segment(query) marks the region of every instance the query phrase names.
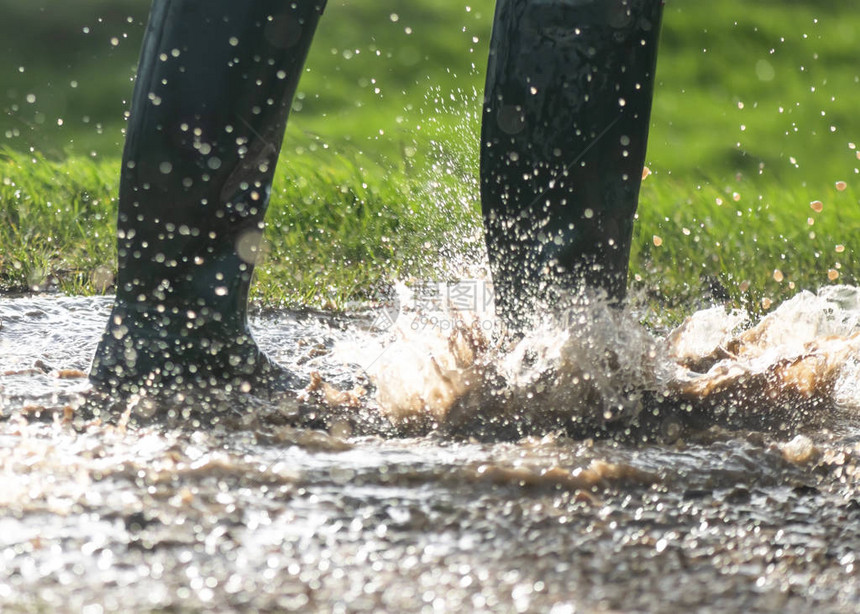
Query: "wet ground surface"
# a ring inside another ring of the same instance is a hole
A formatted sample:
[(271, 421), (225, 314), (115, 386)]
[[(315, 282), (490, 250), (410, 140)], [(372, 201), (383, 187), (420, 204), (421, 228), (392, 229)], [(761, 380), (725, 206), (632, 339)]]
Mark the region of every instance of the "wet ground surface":
[[(661, 442), (571, 439), (555, 433), (508, 442), (478, 442), (433, 434), (412, 438), (359, 435), (345, 427), (327, 433), (285, 424), (171, 423), (132, 424), (84, 417), (78, 406), (87, 366), (110, 307), (106, 299), (38, 297), (0, 300), (0, 605), (4, 611), (344, 611), (711, 611), (856, 612), (860, 602), (860, 422), (855, 413), (831, 409), (815, 424), (786, 431), (703, 429)], [(307, 377), (313, 370), (343, 390), (363, 381), (362, 369), (337, 359), (332, 349), (343, 343), (374, 346), (355, 320), (316, 314), (273, 313), (254, 322), (261, 345), (280, 361)]]

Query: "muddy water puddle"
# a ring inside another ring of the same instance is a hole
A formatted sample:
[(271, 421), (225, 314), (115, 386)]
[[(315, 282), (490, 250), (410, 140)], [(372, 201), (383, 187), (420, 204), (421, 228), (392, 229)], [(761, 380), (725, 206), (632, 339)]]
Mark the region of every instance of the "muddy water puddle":
[[(819, 344), (780, 337), (780, 322), (745, 324), (743, 338), (738, 318), (715, 321), (712, 313), (688, 323), (686, 342), (671, 345), (673, 371), (660, 364), (639, 368), (644, 354), (618, 358), (636, 378), (663, 377), (648, 393), (687, 403), (712, 390), (696, 428), (621, 437), (585, 437), (560, 429), (535, 430), (508, 441), (468, 437), (471, 421), (461, 422), (455, 437), (439, 428), (408, 436), (339, 420), (326, 433), (289, 420), (199, 421), (192, 428), (178, 420), (141, 422), (84, 416), (80, 406), (88, 363), (110, 307), (108, 299), (37, 297), (0, 300), (0, 600), (3, 611), (535, 611), (723, 611), (854, 612), (860, 607), (857, 554), (860, 550), (860, 424), (853, 407), (852, 306), (841, 300), (844, 310), (810, 333)], [(478, 358), (448, 342), (449, 357), (430, 339), (368, 332), (366, 319), (307, 313), (271, 313), (254, 320), (258, 341), (272, 356), (310, 381), (314, 372), (330, 392), (315, 391), (319, 414), (375, 413), (394, 423), (414, 411), (474, 413), (491, 400), (475, 382), (508, 378), (503, 418), (517, 418), (510, 405), (529, 396), (587, 413), (586, 402), (602, 404), (600, 414), (617, 423), (634, 404), (633, 396), (547, 396), (544, 377), (516, 369), (499, 358)], [(803, 400), (803, 416), (815, 411), (817, 418), (753, 422), (724, 420), (726, 396), (744, 391), (776, 404), (772, 387), (780, 383), (795, 386), (783, 400)], [(555, 335), (518, 350), (545, 373), (541, 361), (554, 360), (553, 373), (591, 383), (594, 366), (583, 366), (580, 347)], [(394, 366), (430, 347), (442, 382), (409, 383)], [(810, 298), (810, 308), (784, 327), (794, 330), (820, 306)], [(362, 390), (357, 405), (341, 393)], [(374, 382), (380, 372), (400, 382)], [(826, 356), (841, 360), (838, 374)], [(654, 338), (658, 351), (669, 342)]]

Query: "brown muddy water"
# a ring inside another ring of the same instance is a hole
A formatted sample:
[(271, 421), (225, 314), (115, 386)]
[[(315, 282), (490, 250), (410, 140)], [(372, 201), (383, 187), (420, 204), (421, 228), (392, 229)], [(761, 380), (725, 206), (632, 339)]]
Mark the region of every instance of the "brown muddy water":
[(3, 612), (319, 611), (330, 612), (509, 612), (706, 611), (855, 612), (860, 610), (860, 290), (842, 287), (796, 297), (758, 323), (720, 309), (702, 311), (671, 334), (645, 332), (633, 314), (592, 307), (572, 310), (511, 347), (496, 348), (474, 329), (427, 330), (407, 310), (388, 331), (368, 331), (369, 317), (283, 312), (262, 315), (253, 322), (258, 341), (273, 357), (314, 383), (297, 399), (220, 398), (193, 408), (188, 400), (134, 399), (123, 405), (88, 396), (84, 373), (110, 308), (107, 298), (34, 297), (0, 299), (0, 605)]

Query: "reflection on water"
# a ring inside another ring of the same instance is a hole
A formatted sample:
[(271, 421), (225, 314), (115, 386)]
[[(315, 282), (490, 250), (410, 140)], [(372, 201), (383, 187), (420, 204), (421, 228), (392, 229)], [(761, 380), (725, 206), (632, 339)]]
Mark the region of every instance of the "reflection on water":
[[(302, 400), (244, 400), (230, 418), (186, 424), (93, 419), (78, 404), (87, 387), (84, 373), (110, 307), (107, 299), (38, 297), (0, 300), (0, 562), (0, 603), (6, 611), (227, 610), (420, 611), (662, 611), (694, 608), (718, 611), (855, 611), (860, 598), (856, 552), (860, 551), (860, 422), (856, 415), (858, 293), (840, 287), (817, 296), (802, 294), (757, 324), (719, 310), (701, 312), (666, 339), (642, 331), (631, 315), (594, 306), (568, 315), (566, 330), (553, 323), (503, 350), (475, 335), (408, 331), (408, 312), (400, 316), (400, 331), (368, 332), (365, 318), (309, 313), (271, 313), (254, 322), (259, 341), (274, 357), (315, 384)], [(390, 437), (389, 420), (405, 426), (410, 437)], [(516, 420), (528, 425), (528, 437), (514, 437)], [(129, 415), (141, 418), (147, 402), (138, 400)]]

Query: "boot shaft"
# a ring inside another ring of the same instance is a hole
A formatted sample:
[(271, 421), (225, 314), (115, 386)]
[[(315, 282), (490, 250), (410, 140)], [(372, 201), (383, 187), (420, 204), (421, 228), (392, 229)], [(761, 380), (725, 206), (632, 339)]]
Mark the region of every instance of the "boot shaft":
[(616, 300), (624, 296), (633, 219), (636, 209), (647, 143), (662, 4), (661, 0), (498, 0), (487, 73), (481, 147), (481, 183), (483, 211), (500, 315), (511, 321), (550, 299), (554, 291), (578, 291), (584, 287), (600, 289)]
[(228, 1), (155, 0), (145, 36), (131, 110), (121, 176), (118, 230), (119, 275), (118, 298), (130, 302), (142, 300), (183, 306), (187, 301), (229, 315), (243, 312), (288, 113), (324, 1), (285, 2), (281, 0)]

